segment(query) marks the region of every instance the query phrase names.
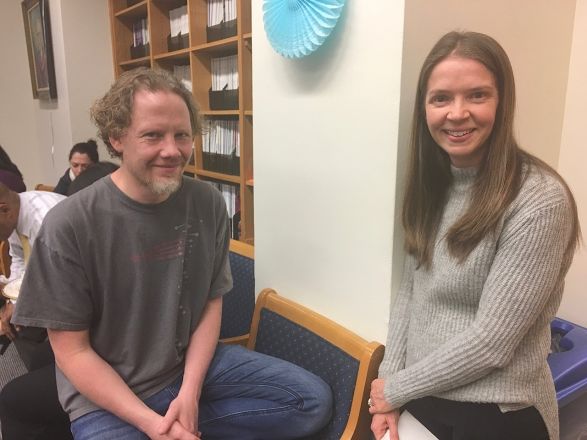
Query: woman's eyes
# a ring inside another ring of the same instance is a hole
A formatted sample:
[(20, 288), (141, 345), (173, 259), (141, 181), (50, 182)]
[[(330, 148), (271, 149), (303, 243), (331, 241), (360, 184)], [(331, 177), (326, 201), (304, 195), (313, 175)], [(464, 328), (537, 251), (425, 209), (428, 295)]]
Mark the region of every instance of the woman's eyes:
[[(454, 98), (450, 95), (446, 94), (437, 94), (439, 95), (434, 95), (430, 97), (428, 102), (433, 105), (441, 106), (445, 105)], [(490, 95), (490, 93), (486, 91), (475, 91), (467, 95), (466, 99), (472, 102), (482, 102), (486, 100)], [(458, 95), (457, 97), (453, 99), (458, 99)]]
[(430, 98), (429, 102), (433, 104), (439, 105), (445, 103), (449, 101), (449, 97), (446, 95), (435, 95)]
[(482, 100), (486, 98), (487, 97), (487, 93), (483, 91), (479, 91), (472, 93), (470, 96), (471, 99), (475, 101), (478, 100)]

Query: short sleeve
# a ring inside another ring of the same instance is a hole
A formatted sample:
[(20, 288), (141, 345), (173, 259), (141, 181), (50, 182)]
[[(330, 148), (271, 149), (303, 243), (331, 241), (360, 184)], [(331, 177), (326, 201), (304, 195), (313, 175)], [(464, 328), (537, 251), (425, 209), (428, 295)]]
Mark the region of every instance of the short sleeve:
[(57, 219), (53, 217), (43, 225), (33, 248), (12, 320), (15, 324), (63, 330), (70, 330), (75, 331), (89, 328), (92, 317), (92, 303), (89, 292), (89, 285), (83, 269), (79, 263), (80, 259), (76, 247), (73, 233), (68, 233), (67, 224), (59, 228), (54, 227)]

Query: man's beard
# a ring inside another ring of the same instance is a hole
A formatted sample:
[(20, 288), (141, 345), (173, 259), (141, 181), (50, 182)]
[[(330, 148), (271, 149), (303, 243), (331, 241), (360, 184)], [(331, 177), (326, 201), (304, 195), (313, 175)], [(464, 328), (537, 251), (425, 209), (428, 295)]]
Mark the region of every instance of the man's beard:
[(160, 181), (150, 180), (145, 182), (146, 186), (155, 194), (161, 196), (169, 196), (174, 193), (180, 188), (182, 179), (180, 174), (177, 178), (161, 179)]
[[(150, 178), (132, 169), (131, 172), (134, 176), (142, 185), (150, 190), (154, 195), (161, 196), (169, 196), (177, 191), (181, 187), (183, 173), (181, 171), (176, 177), (168, 177)], [(182, 171), (186, 161), (182, 161), (180, 170), (181, 169)]]

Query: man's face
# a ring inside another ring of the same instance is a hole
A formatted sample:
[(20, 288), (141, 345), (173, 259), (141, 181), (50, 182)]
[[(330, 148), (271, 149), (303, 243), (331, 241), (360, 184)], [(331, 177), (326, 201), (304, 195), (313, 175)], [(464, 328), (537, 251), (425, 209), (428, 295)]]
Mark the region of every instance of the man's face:
[(18, 218), (18, 214), (17, 210), (13, 206), (6, 202), (0, 201), (0, 241), (7, 240), (12, 233), (16, 229)]
[(140, 90), (134, 94), (131, 122), (124, 135), (117, 139), (110, 138), (110, 142), (116, 151), (122, 154), (122, 164), (119, 170), (113, 175), (113, 179), (120, 189), (133, 199), (142, 203), (158, 203), (165, 200), (180, 187), (184, 167), (191, 154), (193, 139), (188, 108), (180, 96), (172, 92)]

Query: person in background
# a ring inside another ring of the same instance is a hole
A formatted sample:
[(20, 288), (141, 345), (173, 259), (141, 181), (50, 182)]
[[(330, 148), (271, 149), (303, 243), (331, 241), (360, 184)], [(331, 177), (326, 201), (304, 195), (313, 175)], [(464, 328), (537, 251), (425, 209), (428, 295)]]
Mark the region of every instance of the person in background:
[(373, 432), (378, 440), (389, 430), (392, 440), (398, 440), (397, 419), (404, 408), (439, 439), (463, 440), (494, 439), (538, 440), (559, 438), (558, 410), (553, 381), (547, 362), (550, 343), (550, 325), (561, 300), (565, 277), (581, 235), (575, 201), (566, 183), (550, 166), (520, 148), (514, 137), (515, 86), (511, 64), (502, 47), (490, 36), (473, 32), (449, 32), (438, 41), (424, 62), (418, 82), (412, 128), (411, 159), (403, 208), (406, 256), (403, 280), (391, 309), (385, 357), (379, 369), (379, 377), (372, 384), (369, 402)]
[[(322, 379), (290, 363), (236, 346), (218, 343), (223, 296), (233, 287), (228, 260), (229, 238), (227, 209), (221, 194), (208, 183), (183, 176), (183, 169), (191, 153), (194, 136), (200, 132), (199, 114), (191, 93), (170, 72), (140, 68), (123, 73), (90, 112), (109, 151), (123, 161), (116, 172), (68, 198), (47, 215), (24, 280), (13, 320), (14, 324), (46, 326), (55, 355), (58, 396), (70, 419), (74, 438), (81, 439), (259, 439), (292, 439), (310, 436), (329, 422), (332, 412), (332, 391)], [(13, 438), (25, 438), (29, 425), (2, 418), (2, 430), (7, 421), (23, 431)]]
[(22, 174), (16, 165), (13, 163), (8, 155), (0, 144), (0, 182), (7, 186), (11, 190), (18, 193), (26, 191), (26, 186), (24, 182)]
[[(57, 204), (66, 198), (62, 195), (43, 191), (29, 191), (21, 193), (17, 193), (0, 183), (0, 240), (8, 240), (11, 258), (10, 275), (8, 279), (0, 275), (0, 282), (4, 284), (21, 279), (28, 264), (29, 257), (38, 237), (43, 220), (49, 211)], [(11, 321), (15, 305), (15, 300), (8, 300), (0, 310), (0, 331), (1, 341), (3, 345), (10, 341), (14, 341), (17, 349), (26, 367), (30, 369), (39, 364), (45, 364), (52, 361), (52, 355), (48, 342), (44, 342), (46, 338), (46, 331), (29, 328), (17, 332)]]
[(83, 189), (104, 177), (112, 173), (118, 169), (120, 165), (107, 161), (103, 161), (93, 164), (92, 164), (71, 183), (68, 190), (67, 195), (70, 196)]
[(69, 186), (88, 166), (99, 161), (98, 147), (96, 141), (90, 138), (87, 142), (76, 143), (69, 152), (69, 160), (70, 166), (59, 180), (59, 181), (54, 190), (57, 194), (67, 195)]
[[(24, 438), (65, 440), (72, 439), (68, 414), (63, 411), (58, 399), (54, 360), (50, 346), (37, 348), (44, 351), (38, 353), (33, 362), (29, 363), (28, 368), (29, 372), (14, 379), (5, 386), (0, 393), (0, 420), (4, 421), (2, 425), (2, 440), (19, 440)], [(72, 195), (117, 170), (119, 166), (111, 162), (106, 161), (92, 164), (71, 183), (68, 190), (68, 196)]]
[[(29, 372), (14, 379), (4, 386), (0, 393), (0, 419), (4, 421), (2, 425), (2, 439), (7, 440), (20, 440), (24, 438), (65, 440), (72, 439), (68, 414), (63, 411), (58, 399), (55, 375), (55, 366), (52, 352), (47, 342), (47, 346), (37, 346), (34, 360), (26, 365)], [(68, 196), (72, 195), (118, 169), (118, 165), (107, 161), (92, 164), (71, 183), (68, 190)], [(14, 327), (6, 322), (0, 324), (14, 331)]]

